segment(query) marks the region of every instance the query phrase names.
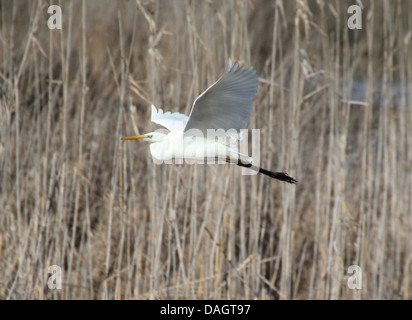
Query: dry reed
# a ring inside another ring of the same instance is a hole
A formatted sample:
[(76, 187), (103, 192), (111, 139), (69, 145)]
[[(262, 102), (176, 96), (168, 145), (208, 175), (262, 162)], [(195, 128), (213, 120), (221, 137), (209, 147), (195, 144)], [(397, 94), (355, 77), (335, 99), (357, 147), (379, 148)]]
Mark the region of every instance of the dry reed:
[[(82, 1), (62, 1), (63, 30), (48, 30), (47, 25), (49, 1), (1, 0), (0, 11), (0, 299), (411, 299), (412, 291), (412, 116), (412, 61), (411, 57), (412, 3), (408, 1), (363, 1), (363, 30), (349, 30), (347, 8), (356, 1), (270, 1), (266, 0), (188, 1)], [(239, 168), (227, 165), (154, 165), (146, 144), (121, 143), (119, 137), (155, 129), (149, 122), (150, 102), (163, 109), (188, 113), (193, 99), (219, 77), (228, 56), (255, 67), (259, 76), (259, 89), (249, 127), (261, 129), (261, 166), (290, 174), (300, 181), (295, 187), (261, 176), (241, 176)], [(60, 265), (63, 271), (63, 289), (51, 291), (47, 285), (49, 265)], [(362, 290), (347, 289), (348, 267), (353, 264), (362, 267)], [(353, 94), (361, 86), (361, 96)]]

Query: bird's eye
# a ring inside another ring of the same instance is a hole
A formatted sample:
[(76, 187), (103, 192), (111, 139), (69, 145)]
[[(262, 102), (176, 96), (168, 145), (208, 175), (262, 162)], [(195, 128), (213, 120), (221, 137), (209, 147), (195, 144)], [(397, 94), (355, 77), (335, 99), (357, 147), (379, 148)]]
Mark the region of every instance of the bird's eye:
[(153, 136), (154, 135), (148, 135), (147, 138), (151, 139)]

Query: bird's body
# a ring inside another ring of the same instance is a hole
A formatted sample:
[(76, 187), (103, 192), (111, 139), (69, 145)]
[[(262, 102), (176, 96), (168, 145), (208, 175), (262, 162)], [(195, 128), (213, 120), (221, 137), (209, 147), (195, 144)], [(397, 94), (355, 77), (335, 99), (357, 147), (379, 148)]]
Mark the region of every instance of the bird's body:
[(204, 163), (210, 160), (220, 160), (225, 162), (234, 163), (242, 167), (246, 167), (274, 178), (291, 183), (296, 183), (296, 180), (284, 173), (272, 172), (252, 165), (252, 158), (240, 153), (238, 149), (238, 142), (241, 138), (240, 130), (245, 129), (249, 121), (252, 105), (252, 100), (256, 97), (258, 83), (256, 73), (253, 68), (245, 69), (244, 67), (238, 68), (238, 62), (233, 67), (229, 58), (227, 67), (221, 78), (211, 86), (195, 100), (189, 117), (179, 113), (163, 113), (162, 109), (157, 110), (152, 104), (152, 112), (151, 121), (161, 125), (170, 130), (167, 134), (159, 132), (153, 132), (143, 135), (123, 138), (123, 140), (130, 140), (143, 139), (151, 142), (150, 149), (152, 155), (156, 160), (165, 161), (176, 159), (184, 159), (191, 162), (199, 162)]
[(222, 138), (220, 142), (219, 139), (204, 138), (200, 133), (196, 136), (188, 135), (182, 130), (180, 131), (172, 131), (167, 134), (161, 134), (159, 141), (153, 141), (150, 147), (151, 154), (156, 159), (162, 161), (166, 161), (174, 159), (184, 159), (193, 162), (203, 163), (206, 161), (220, 160), (228, 158), (235, 159), (239, 158), (245, 163), (251, 163), (253, 159), (238, 152), (238, 147), (237, 142), (227, 143), (227, 139)]

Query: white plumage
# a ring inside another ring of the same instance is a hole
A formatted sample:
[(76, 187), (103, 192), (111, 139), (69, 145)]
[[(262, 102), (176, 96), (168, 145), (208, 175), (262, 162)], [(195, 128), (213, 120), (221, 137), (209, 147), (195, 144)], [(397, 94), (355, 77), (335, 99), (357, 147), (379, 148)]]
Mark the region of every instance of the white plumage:
[(252, 158), (238, 152), (238, 141), (241, 137), (240, 130), (247, 127), (250, 117), (252, 106), (252, 101), (257, 94), (258, 82), (256, 71), (252, 68), (239, 67), (237, 62), (233, 65), (229, 58), (224, 74), (194, 101), (189, 117), (177, 112), (164, 112), (152, 105), (151, 121), (168, 129), (170, 133), (153, 132), (143, 135), (123, 138), (123, 140), (131, 140), (142, 139), (151, 142), (150, 149), (152, 155), (156, 160), (166, 161), (174, 159), (196, 160), (201, 163), (211, 160), (219, 160), (234, 163), (268, 175), (274, 178), (292, 183), (297, 181), (283, 173), (272, 172), (252, 165)]

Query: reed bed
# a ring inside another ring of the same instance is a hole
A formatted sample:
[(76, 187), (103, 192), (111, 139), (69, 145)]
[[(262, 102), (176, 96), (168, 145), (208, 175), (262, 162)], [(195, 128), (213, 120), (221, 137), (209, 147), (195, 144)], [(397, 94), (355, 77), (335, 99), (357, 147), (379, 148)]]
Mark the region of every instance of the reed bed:
[[(0, 299), (412, 299), (412, 113), (412, 47), (412, 1), (362, 1), (362, 30), (349, 30), (347, 7), (357, 1), (274, 1), (260, 0), (192, 1), (143, 1), (50, 1), (0, 0)], [(276, 171), (285, 171), (298, 180), (298, 185), (290, 185), (258, 175), (242, 175), (239, 167), (227, 165), (154, 165), (147, 144), (121, 142), (120, 137), (152, 131), (157, 127), (149, 123), (151, 103), (165, 110), (189, 113), (193, 100), (221, 75), (228, 57), (256, 68), (260, 81), (249, 127), (260, 129), (261, 166)], [(47, 7), (52, 4), (62, 5), (63, 30), (49, 30)], [(54, 291), (47, 286), (49, 265), (62, 267), (62, 288)], [(349, 265), (362, 267), (362, 290), (348, 289)], [(360, 95), (353, 95), (362, 83)]]

